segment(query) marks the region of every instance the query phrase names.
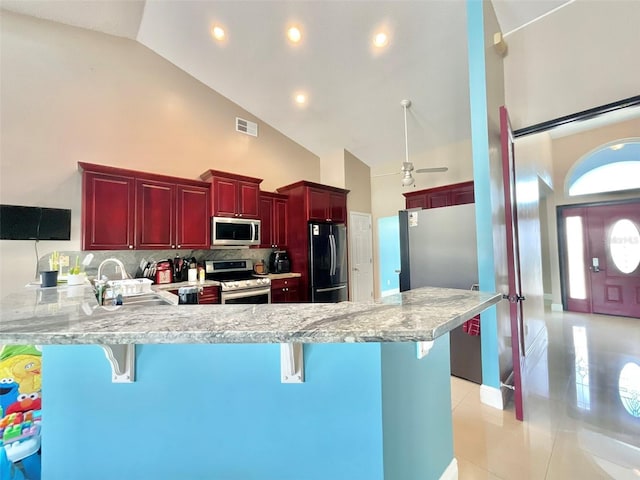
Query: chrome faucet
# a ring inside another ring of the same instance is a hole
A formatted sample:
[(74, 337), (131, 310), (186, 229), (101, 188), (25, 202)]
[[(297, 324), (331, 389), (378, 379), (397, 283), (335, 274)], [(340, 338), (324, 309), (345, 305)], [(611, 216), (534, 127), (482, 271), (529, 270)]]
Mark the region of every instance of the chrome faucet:
[(99, 264), (97, 274), (97, 279), (100, 280), (102, 279), (102, 269), (105, 264), (110, 263), (115, 263), (119, 267), (121, 271), (121, 275), (123, 280), (129, 278), (127, 274), (124, 265), (119, 259), (111, 257), (113, 258), (108, 258), (104, 260)]

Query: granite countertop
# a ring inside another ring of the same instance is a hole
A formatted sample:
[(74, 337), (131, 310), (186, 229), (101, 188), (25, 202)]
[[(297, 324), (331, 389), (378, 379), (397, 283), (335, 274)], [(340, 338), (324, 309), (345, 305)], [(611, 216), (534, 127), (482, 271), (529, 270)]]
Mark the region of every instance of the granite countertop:
[(257, 274), (254, 276), (261, 277), (266, 277), (272, 279), (281, 279), (294, 278), (301, 277), (301, 273), (291, 272), (289, 273), (271, 273), (264, 275), (257, 275)]
[[(0, 344), (149, 344), (172, 343), (279, 343), (292, 342), (313, 343), (429, 341), (441, 336), (501, 299), (501, 294), (462, 290), (426, 287), (386, 297), (375, 303), (344, 302), (333, 304), (310, 304), (216, 305), (98, 306), (92, 288), (88, 285), (76, 287), (29, 288), (5, 298), (0, 303)], [(167, 292), (159, 292), (163, 295), (173, 295)]]

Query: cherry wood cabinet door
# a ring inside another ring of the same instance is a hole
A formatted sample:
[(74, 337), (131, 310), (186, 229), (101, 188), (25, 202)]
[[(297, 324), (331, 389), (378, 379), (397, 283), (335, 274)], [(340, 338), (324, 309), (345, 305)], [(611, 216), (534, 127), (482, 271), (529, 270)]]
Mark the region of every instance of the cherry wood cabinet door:
[(329, 193), (330, 192), (313, 188), (308, 188), (308, 214), (309, 220), (314, 220), (325, 221), (329, 220), (329, 210), (330, 200)]
[(274, 243), (273, 238), (273, 214), (274, 212), (273, 207), (274, 203), (272, 198), (264, 196), (260, 196), (260, 209), (261, 231), (261, 247), (266, 248), (272, 247)]
[(457, 205), (473, 203), (475, 202), (474, 191), (474, 187), (473, 182), (469, 182), (451, 191), (450, 205)]
[(240, 217), (258, 219), (259, 217), (259, 186), (258, 184), (241, 181), (238, 181), (238, 201), (237, 212)]
[(235, 180), (223, 178), (214, 178), (213, 182), (214, 208), (213, 216), (223, 216), (232, 217), (236, 216), (237, 210), (238, 195), (237, 191), (238, 187), (238, 182)]
[(178, 184), (176, 189), (177, 205), (177, 214), (176, 223), (177, 227), (176, 236), (177, 248), (200, 249), (206, 249), (210, 248), (210, 227), (211, 223), (209, 206), (210, 202), (209, 194), (210, 190), (208, 187), (201, 187), (189, 185), (182, 185)]
[(299, 292), (300, 278), (295, 277), (291, 278), (272, 280), (271, 287), (271, 303), (292, 303), (299, 302)]
[(288, 201), (283, 199), (274, 199), (273, 204), (273, 217), (272, 232), (273, 230), (272, 240), (273, 244), (278, 247), (283, 247), (287, 245), (288, 231)]
[(219, 304), (220, 302), (219, 287), (215, 286), (208, 286), (203, 288), (198, 297), (199, 304)]
[(149, 180), (137, 179), (136, 184), (136, 248), (145, 249), (170, 249), (175, 248), (176, 214), (176, 184)]
[(346, 195), (341, 193), (337, 193), (329, 192), (329, 217), (332, 222), (346, 223), (347, 217)]
[(82, 250), (125, 250), (134, 248), (135, 214), (135, 181), (133, 177), (118, 176), (91, 172), (83, 172), (82, 235)]
[(423, 208), (435, 208), (447, 206), (451, 206), (450, 200), (450, 196), (448, 191), (441, 191), (432, 193), (426, 195), (426, 206)]
[(406, 196), (406, 209), (419, 208), (425, 208), (427, 203), (426, 196), (427, 195), (422, 194), (414, 196)]

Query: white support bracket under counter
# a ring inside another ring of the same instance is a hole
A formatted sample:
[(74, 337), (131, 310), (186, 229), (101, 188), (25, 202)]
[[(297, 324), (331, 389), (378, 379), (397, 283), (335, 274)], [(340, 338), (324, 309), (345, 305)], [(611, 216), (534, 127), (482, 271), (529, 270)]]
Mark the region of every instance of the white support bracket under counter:
[(434, 341), (419, 341), (421, 342), (416, 342), (417, 352), (417, 358), (420, 359), (426, 357), (433, 346), (434, 345)]
[(304, 383), (304, 347), (302, 343), (285, 343), (280, 344), (281, 362), (281, 383)]
[(114, 343), (109, 345), (100, 345), (103, 349), (112, 369), (112, 383), (133, 383), (135, 380), (135, 366), (136, 344), (119, 345)]

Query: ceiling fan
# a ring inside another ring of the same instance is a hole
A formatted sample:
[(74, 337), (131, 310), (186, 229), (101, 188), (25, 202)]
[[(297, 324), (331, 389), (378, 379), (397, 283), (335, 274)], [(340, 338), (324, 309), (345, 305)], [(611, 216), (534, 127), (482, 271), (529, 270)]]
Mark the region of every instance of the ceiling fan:
[(406, 99), (401, 101), (401, 106), (403, 107), (404, 115), (405, 148), (405, 160), (402, 164), (401, 171), (387, 174), (375, 175), (374, 177), (402, 174), (401, 182), (403, 186), (409, 186), (413, 185), (415, 181), (412, 172), (421, 173), (425, 173), (444, 172), (448, 171), (448, 167), (435, 167), (414, 169), (413, 163), (409, 161), (407, 125), (407, 110), (411, 105), (411, 101)]

